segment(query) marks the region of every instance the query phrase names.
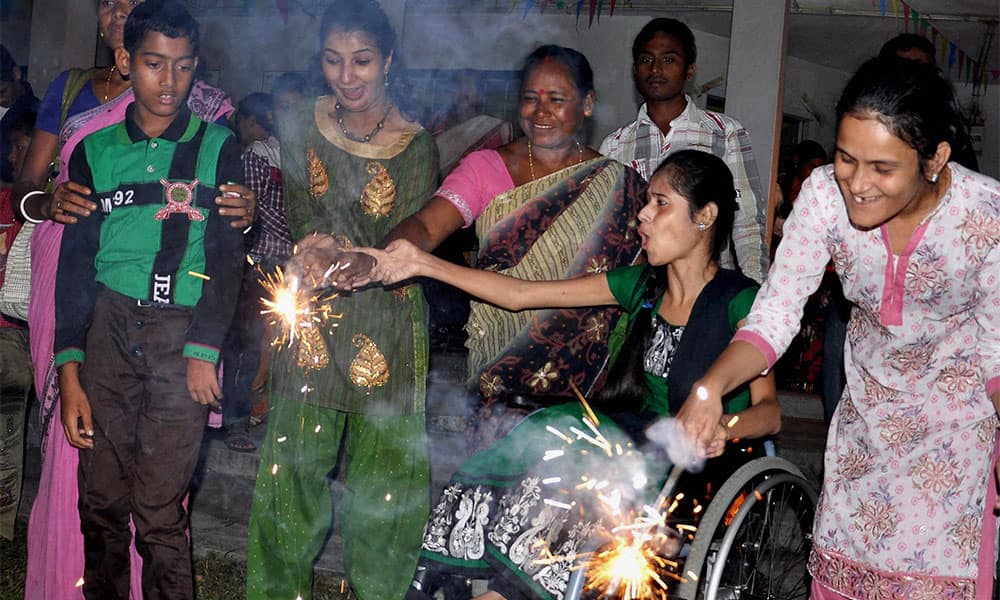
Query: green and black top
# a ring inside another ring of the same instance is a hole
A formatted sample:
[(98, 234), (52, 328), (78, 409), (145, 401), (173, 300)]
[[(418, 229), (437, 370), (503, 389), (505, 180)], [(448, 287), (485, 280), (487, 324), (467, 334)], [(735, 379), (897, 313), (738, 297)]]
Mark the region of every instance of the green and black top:
[[(692, 385), (721, 353), (737, 330), (737, 325), (749, 312), (759, 288), (757, 283), (735, 271), (721, 268), (698, 296), (687, 324), (669, 324), (657, 314), (663, 295), (649, 302), (646, 288), (651, 267), (646, 264), (615, 269), (607, 273), (608, 286), (629, 317), (630, 325), (638, 318), (653, 318), (653, 333), (650, 347), (645, 350), (645, 393), (642, 409), (662, 415), (676, 414), (688, 396)], [(724, 398), (726, 413), (736, 413), (750, 406), (749, 386), (742, 386)]]
[(99, 290), (104, 287), (137, 300), (162, 305), (193, 307), (193, 315), (183, 351), (185, 356), (215, 363), (234, 311), (242, 274), (243, 234), (220, 214), (214, 200), (220, 183), (242, 183), (244, 178), (239, 146), (229, 129), (202, 121), (184, 107), (161, 136), (149, 139), (134, 121), (134, 105), (129, 107), (124, 121), (88, 135), (72, 154), (69, 164), (70, 180), (90, 187), (99, 209), (63, 231), (56, 287), (55, 365), (84, 361), (84, 341)]

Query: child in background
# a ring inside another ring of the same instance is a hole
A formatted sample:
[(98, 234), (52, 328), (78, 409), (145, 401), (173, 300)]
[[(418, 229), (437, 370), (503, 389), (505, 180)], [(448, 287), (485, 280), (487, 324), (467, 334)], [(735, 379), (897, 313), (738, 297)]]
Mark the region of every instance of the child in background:
[(284, 211), (279, 142), (274, 135), (274, 100), (270, 94), (254, 93), (247, 96), (240, 102), (233, 123), (241, 149), (247, 186), (256, 193), (258, 200), (258, 220), (247, 238), (247, 251), (250, 261), (246, 266), (236, 318), (227, 336), (223, 353), (225, 363), (223, 389), (226, 400), (223, 404), (223, 417), (227, 432), (225, 441), (230, 450), (250, 453), (257, 448), (247, 428), (260, 424), (266, 417), (268, 406), (264, 389), (267, 371), (267, 348), (271, 339), (266, 333), (266, 324), (260, 314), (260, 299), (266, 294), (259, 282), (263, 272), (271, 271), (291, 254), (292, 242)]
[(244, 181), (238, 145), (229, 130), (194, 117), (185, 105), (197, 63), (199, 25), (177, 0), (150, 0), (134, 8), (124, 28), (124, 48), (115, 50), (116, 68), (130, 77), (135, 96), (123, 122), (97, 131), (76, 148), (69, 162), (70, 180), (83, 184), (99, 209), (64, 231), (56, 287), (56, 362), (62, 396), (62, 421), (69, 443), (80, 449), (79, 506), (85, 551), (84, 594), (87, 598), (128, 598), (129, 583), (129, 517), (135, 522), (136, 547), (143, 559), (142, 588), (145, 597), (193, 598), (190, 546), (185, 534), (186, 512), (183, 502), (197, 459), (208, 410), (220, 397), (215, 364), (236, 304), (243, 250), (243, 235), (222, 217), (214, 200), (218, 183)]
[[(24, 450), (24, 417), (27, 407), (28, 393), (32, 385), (32, 370), (27, 329), (23, 323), (0, 315), (0, 537), (11, 540), (21, 492)], [(14, 178), (19, 176), (34, 128), (36, 114), (30, 110), (22, 113), (10, 126), (8, 141), (9, 152), (7, 160)], [(10, 200), (11, 188), (0, 188), (0, 286), (2, 286), (6, 271), (6, 260), (14, 240), (23, 225), (15, 217)]]

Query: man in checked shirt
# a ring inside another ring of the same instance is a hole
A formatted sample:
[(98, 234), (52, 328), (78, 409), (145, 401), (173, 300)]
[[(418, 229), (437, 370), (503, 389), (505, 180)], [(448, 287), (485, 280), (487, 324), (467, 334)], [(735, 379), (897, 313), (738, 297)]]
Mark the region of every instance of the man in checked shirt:
[[(695, 71), (696, 47), (693, 33), (685, 24), (673, 19), (655, 18), (642, 28), (633, 44), (633, 76), (638, 91), (643, 98), (636, 120), (609, 134), (599, 147), (601, 153), (634, 168), (647, 180), (666, 156), (676, 150), (693, 149), (709, 152), (723, 159), (733, 173), (739, 206), (733, 230), (736, 263), (745, 275), (759, 282), (766, 276), (769, 260), (765, 238), (768, 199), (763, 193), (748, 133), (738, 121), (724, 114), (701, 110), (684, 91), (685, 83), (693, 79)], [(723, 267), (733, 268), (734, 263), (732, 252), (725, 252), (722, 258)]]
[(261, 422), (267, 410), (266, 398), (261, 393), (266, 376), (266, 361), (264, 349), (269, 342), (264, 321), (260, 314), (260, 299), (265, 293), (258, 281), (262, 271), (266, 273), (285, 261), (291, 253), (292, 241), (284, 215), (283, 194), (280, 165), (280, 145), (274, 134), (274, 101), (270, 94), (254, 93), (245, 97), (239, 104), (232, 126), (243, 149), (244, 172), (247, 186), (258, 194), (258, 220), (246, 237), (249, 261), (246, 268), (236, 317), (228, 334), (224, 351), (223, 385), (224, 389), (223, 422), (227, 429), (226, 444), (231, 450), (248, 452), (255, 450), (255, 444), (248, 434), (248, 426)]

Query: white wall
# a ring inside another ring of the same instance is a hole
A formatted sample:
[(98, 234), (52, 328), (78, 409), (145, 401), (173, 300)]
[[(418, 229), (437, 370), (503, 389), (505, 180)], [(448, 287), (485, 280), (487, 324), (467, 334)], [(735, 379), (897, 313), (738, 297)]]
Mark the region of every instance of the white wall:
[(0, 41), (10, 52), (19, 65), (27, 65), (29, 56), (30, 24), (30, 19), (16, 19), (10, 18), (8, 19), (0, 20)]
[(1000, 84), (994, 83), (988, 87), (986, 94), (981, 100), (981, 104), (985, 120), (984, 131), (983, 151), (980, 161), (980, 169), (983, 173), (1000, 180)]

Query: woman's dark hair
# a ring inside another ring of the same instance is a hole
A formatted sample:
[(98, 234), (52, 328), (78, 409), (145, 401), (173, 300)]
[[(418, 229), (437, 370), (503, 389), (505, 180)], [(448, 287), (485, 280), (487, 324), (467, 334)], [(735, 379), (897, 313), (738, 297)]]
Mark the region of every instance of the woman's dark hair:
[(372, 38), (385, 61), (392, 55), (393, 62), (388, 75), (388, 92), (393, 101), (407, 117), (416, 114), (411, 98), (410, 87), (405, 75), (406, 70), (404, 62), (396, 46), (396, 34), (384, 10), (375, 0), (334, 0), (327, 7), (322, 16), (319, 32), (320, 32), (320, 49), (332, 31), (355, 32), (363, 32)]
[(129, 54), (133, 55), (148, 33), (156, 32), (173, 39), (187, 37), (191, 42), (194, 56), (198, 56), (199, 48), (199, 24), (190, 14), (184, 4), (177, 0), (148, 0), (136, 6), (129, 15), (124, 28), (124, 47)]
[(675, 19), (661, 17), (653, 19), (642, 28), (634, 40), (632, 47), (633, 64), (637, 64), (644, 45), (649, 42), (659, 33), (674, 37), (681, 42), (684, 53), (685, 68), (696, 63), (697, 53), (694, 35), (690, 28), (682, 22)]
[(846, 115), (875, 119), (917, 152), (922, 170), (935, 153), (940, 142), (947, 142), (955, 149), (956, 132), (962, 127), (952, 87), (932, 65), (894, 57), (874, 58), (864, 63), (847, 84), (836, 106), (838, 128)]
[(710, 203), (716, 203), (718, 210), (712, 233), (711, 256), (714, 261), (718, 261), (723, 250), (727, 249), (731, 242), (735, 213), (738, 208), (734, 180), (731, 172), (723, 160), (712, 154), (696, 150), (680, 150), (669, 155), (657, 168), (650, 177), (650, 181), (660, 173), (667, 177), (671, 187), (688, 201), (691, 220), (694, 222), (696, 213)]
[(237, 113), (238, 117), (243, 118), (252, 116), (256, 118), (257, 123), (268, 133), (273, 135), (275, 131), (274, 122), (274, 104), (273, 95), (258, 92), (249, 94), (240, 101), (238, 106)]
[(931, 41), (916, 34), (908, 33), (904, 33), (896, 36), (885, 43), (881, 48), (879, 54), (879, 58), (888, 58), (897, 57), (900, 52), (905, 52), (909, 50), (917, 50), (927, 55), (931, 65), (936, 65), (936, 49), (934, 45)]
[[(723, 249), (730, 245), (737, 206), (733, 176), (725, 162), (712, 154), (695, 150), (681, 150), (671, 154), (657, 167), (650, 180), (661, 174), (669, 179), (670, 186), (688, 201), (690, 216), (693, 224), (697, 211), (714, 202), (718, 208), (712, 234), (712, 260), (717, 262)], [(637, 410), (645, 389), (644, 358), (651, 339), (653, 309), (666, 287), (664, 269), (649, 267), (648, 278), (645, 282), (640, 311), (633, 318), (619, 355), (609, 371), (605, 384), (592, 398), (595, 405), (612, 414)]]
[(526, 57), (520, 74), (522, 87), (533, 70), (542, 64), (553, 62), (563, 65), (566, 69), (582, 100), (588, 93), (594, 90), (594, 80), (592, 68), (586, 57), (578, 51), (571, 48), (555, 45), (544, 45), (537, 48)]

